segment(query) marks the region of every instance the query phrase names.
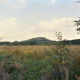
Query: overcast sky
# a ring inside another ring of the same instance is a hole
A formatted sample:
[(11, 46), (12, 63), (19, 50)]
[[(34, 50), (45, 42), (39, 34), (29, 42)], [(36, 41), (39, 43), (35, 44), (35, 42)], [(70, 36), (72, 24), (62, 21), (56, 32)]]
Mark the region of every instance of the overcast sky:
[(63, 39), (79, 39), (80, 37), (80, 35), (77, 35), (76, 30), (75, 31), (76, 27), (72, 25), (74, 25), (74, 23), (73, 21), (79, 17), (80, 17), (80, 3), (75, 3), (78, 1), (76, 0), (0, 0), (0, 36), (3, 37), (1, 41), (3, 40), (4, 41), (16, 41), (16, 40), (18, 41), (25, 40), (36, 37), (45, 37), (52, 40), (56, 40), (55, 33), (56, 32), (62, 32), (63, 36)]

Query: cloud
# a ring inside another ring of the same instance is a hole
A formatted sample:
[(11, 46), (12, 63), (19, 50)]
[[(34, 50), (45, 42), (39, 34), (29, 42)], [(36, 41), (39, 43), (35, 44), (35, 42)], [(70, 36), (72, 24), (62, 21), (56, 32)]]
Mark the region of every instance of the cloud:
[(15, 1), (11, 0), (0, 0), (0, 5), (5, 5), (9, 7), (10, 8), (19, 9), (26, 8), (27, 2), (27, 0), (19, 0)]
[(25, 8), (26, 8), (27, 2), (27, 0), (18, 0), (18, 2), (15, 2), (11, 3), (12, 8), (18, 9)]
[[(47, 31), (47, 33), (52, 33), (51, 36), (48, 37), (53, 38), (52, 36), (54, 35), (52, 35), (55, 32), (57, 31), (57, 32), (61, 32), (63, 34), (63, 37), (64, 39), (66, 38), (66, 39), (74, 39), (74, 38), (78, 38), (79, 36), (76, 35), (76, 30), (75, 29), (77, 28), (73, 26), (74, 25), (74, 22), (72, 21), (77, 20), (74, 18), (73, 17), (68, 17), (66, 18), (64, 17), (64, 18), (55, 18), (50, 21), (47, 20), (47, 21), (40, 21), (39, 25), (40, 25), (40, 29), (38, 29), (42, 31), (43, 30), (43, 31)], [(55, 36), (55, 35), (54, 36)]]
[(63, 36), (63, 39), (67, 38), (65, 39), (71, 39), (78, 38), (80, 37), (76, 35), (76, 31), (75, 28), (77, 28), (73, 26), (74, 23), (73, 22), (75, 18), (70, 17), (64, 18), (55, 18), (51, 20), (41, 21), (38, 23), (33, 24), (30, 22), (32, 24), (27, 23), (26, 22), (24, 26), (24, 24), (20, 25), (20, 21), (19, 23), (18, 20), (14, 17), (10, 17), (12, 18), (2, 20), (1, 22), (0, 20), (0, 36), (1, 34), (4, 35), (6, 33), (12, 32), (10, 34), (11, 37), (9, 37), (2, 40), (12, 41), (19, 40), (17, 41), (26, 40), (30, 38), (39, 37), (44, 37), (54, 40), (56, 39), (55, 35), (55, 31), (60, 32), (62, 32)]
[(40, 25), (41, 26), (45, 29), (55, 29), (62, 28), (60, 29), (64, 28), (68, 27), (68, 28), (72, 26), (73, 24), (74, 18), (69, 17), (67, 18), (62, 18), (58, 19), (58, 18), (53, 19), (50, 21), (42, 21), (39, 23)]
[[(16, 29), (20, 27), (19, 26), (17, 19), (14, 17), (10, 17), (12, 18), (5, 19), (1, 21), (0, 22), (0, 38), (2, 36), (6, 36), (2, 39), (1, 40), (8, 40), (8, 37), (10, 38), (10, 37), (13, 31), (14, 33)], [(7, 38), (7, 39), (6, 39), (6, 38)]]
[(7, 4), (11, 1), (9, 0), (0, 0), (0, 4), (4, 5), (2, 4)]
[(51, 3), (54, 4), (56, 3), (56, 0), (51, 0)]
[(18, 27), (18, 22), (16, 18), (15, 17), (11, 17), (13, 18), (5, 19), (2, 21), (0, 21), (0, 32), (5, 33), (11, 31), (12, 31), (16, 28)]

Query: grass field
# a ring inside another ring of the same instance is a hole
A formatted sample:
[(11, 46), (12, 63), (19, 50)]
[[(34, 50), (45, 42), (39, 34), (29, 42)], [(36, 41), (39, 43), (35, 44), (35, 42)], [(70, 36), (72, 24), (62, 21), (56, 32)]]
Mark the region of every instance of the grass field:
[[(24, 46), (0, 46), (0, 52), (4, 52), (9, 53), (7, 54), (13, 53), (17, 50), (19, 50), (19, 52), (24, 53), (30, 52), (28, 51), (35, 52), (35, 50), (38, 54), (44, 52), (45, 50), (45, 48), (49, 50), (50, 49), (53, 47), (56, 47), (54, 46), (50, 46), (46, 45), (48, 46), (43, 45), (45, 46), (40, 45), (36, 46), (38, 45), (34, 46), (26, 46), (22, 45)], [(67, 46), (71, 51), (73, 54), (79, 54), (80, 50), (80, 46), (78, 45), (70, 45), (72, 46)]]
[[(77, 45), (67, 46), (67, 49), (71, 50), (70, 51), (70, 55), (69, 57), (74, 59), (72, 62), (71, 60), (69, 65), (66, 64), (63, 64), (64, 66), (66, 65), (68, 70), (69, 71), (68, 76), (69, 79), (68, 79), (64, 76), (66, 76), (66, 72), (65, 70), (64, 72), (62, 68), (60, 68), (61, 72), (59, 72), (57, 64), (60, 62), (61, 65), (62, 64), (59, 60), (59, 62), (55, 61), (58, 59), (54, 59), (52, 54), (51, 56), (49, 53), (53, 54), (51, 53), (53, 53), (53, 49), (58, 50), (55, 47), (57, 46), (44, 46), (41, 45), (37, 46), (0, 46), (0, 66), (1, 64), (0, 69), (0, 80), (2, 80), (2, 77), (5, 80), (80, 80), (75, 77), (76, 75), (79, 79), (80, 73), (80, 46)], [(63, 78), (60, 77), (62, 76)], [(4, 78), (7, 77), (6, 79)], [(63, 75), (64, 73), (65, 75)], [(55, 52), (54, 53), (55, 55)]]

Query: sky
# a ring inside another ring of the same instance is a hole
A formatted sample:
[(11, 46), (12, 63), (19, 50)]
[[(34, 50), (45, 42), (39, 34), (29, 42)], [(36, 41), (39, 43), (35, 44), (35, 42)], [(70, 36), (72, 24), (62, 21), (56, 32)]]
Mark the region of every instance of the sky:
[(77, 3), (77, 0), (0, 0), (0, 41), (19, 41), (26, 40), (31, 38), (40, 37), (45, 37), (52, 40), (56, 40), (57, 38), (55, 36), (55, 32), (61, 32), (63, 36), (63, 39), (69, 39), (67, 40), (76, 39), (80, 39), (80, 35), (77, 35), (76, 28), (78, 27), (74, 26), (74, 22), (73, 21), (78, 19), (80, 16), (80, 3)]

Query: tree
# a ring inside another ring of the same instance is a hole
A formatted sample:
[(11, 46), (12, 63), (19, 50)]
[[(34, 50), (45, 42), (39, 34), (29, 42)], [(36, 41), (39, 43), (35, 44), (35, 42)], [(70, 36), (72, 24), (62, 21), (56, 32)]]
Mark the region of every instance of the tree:
[(76, 32), (77, 31), (79, 35), (80, 33), (80, 17), (79, 20), (76, 20), (74, 21), (76, 26), (77, 26)]
[[(77, 33), (80, 34), (80, 26), (79, 28), (80, 24), (80, 18), (79, 16), (79, 20), (76, 20), (74, 21), (76, 26), (79, 27), (75, 30), (79, 32)], [(80, 3), (80, 0), (78, 0), (77, 3)]]

